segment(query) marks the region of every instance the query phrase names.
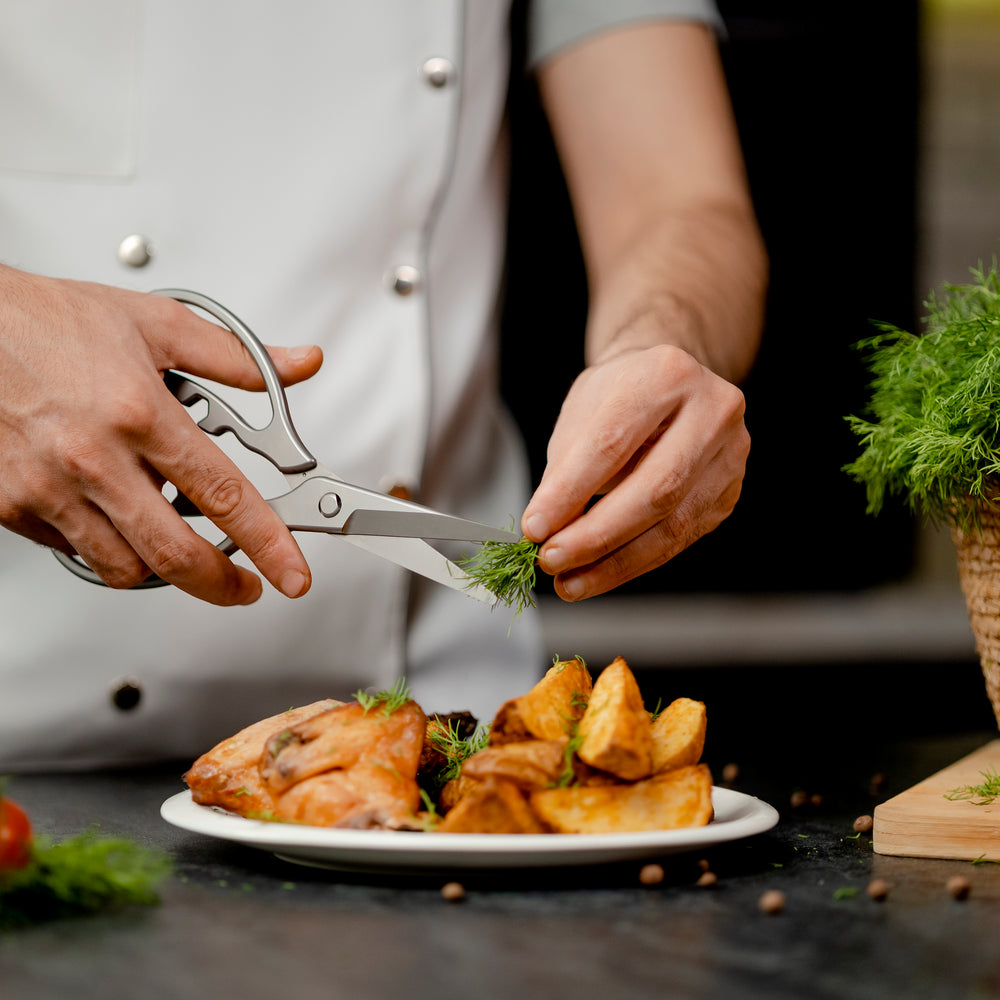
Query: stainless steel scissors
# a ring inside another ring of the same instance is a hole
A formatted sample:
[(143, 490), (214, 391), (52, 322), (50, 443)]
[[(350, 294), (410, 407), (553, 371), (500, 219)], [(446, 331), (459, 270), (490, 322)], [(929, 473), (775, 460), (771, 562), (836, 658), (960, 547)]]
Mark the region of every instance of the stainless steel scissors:
[[(166, 372), (166, 386), (184, 406), (207, 403), (207, 412), (196, 424), (209, 435), (232, 433), (244, 447), (264, 457), (284, 475), (290, 490), (268, 502), (291, 531), (321, 532), (334, 535), (423, 576), (493, 605), (497, 595), (472, 581), (461, 568), (425, 540), (445, 540), (517, 542), (519, 534), (442, 513), (416, 503), (348, 483), (320, 464), (304, 445), (292, 422), (284, 389), (264, 345), (242, 321), (223, 306), (200, 293), (179, 289), (165, 289), (154, 292), (206, 311), (237, 336), (252, 357), (263, 377), (271, 407), (271, 418), (264, 427), (252, 426), (216, 393), (176, 371)], [(78, 556), (55, 552), (56, 558), (74, 574), (92, 583), (104, 585), (100, 577)], [(200, 513), (180, 494), (173, 504), (185, 516)], [(227, 537), (216, 545), (229, 556), (239, 547)], [(137, 588), (163, 587), (167, 582), (153, 575)]]

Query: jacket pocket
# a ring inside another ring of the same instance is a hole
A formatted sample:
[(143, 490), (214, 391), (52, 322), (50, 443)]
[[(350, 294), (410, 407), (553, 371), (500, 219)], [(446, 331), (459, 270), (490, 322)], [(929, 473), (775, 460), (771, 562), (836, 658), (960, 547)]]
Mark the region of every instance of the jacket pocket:
[(86, 177), (125, 178), (133, 173), (135, 162), (135, 130), (140, 17), (138, 0), (6, 0), (0, 4), (0, 170)]

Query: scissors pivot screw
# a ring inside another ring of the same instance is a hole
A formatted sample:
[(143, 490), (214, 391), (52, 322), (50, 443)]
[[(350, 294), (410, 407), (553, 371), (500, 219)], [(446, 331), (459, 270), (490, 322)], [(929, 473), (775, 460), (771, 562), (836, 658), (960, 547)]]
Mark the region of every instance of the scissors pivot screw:
[(342, 506), (340, 497), (335, 493), (330, 492), (321, 496), (318, 504), (320, 512), (326, 517), (334, 517), (340, 512)]

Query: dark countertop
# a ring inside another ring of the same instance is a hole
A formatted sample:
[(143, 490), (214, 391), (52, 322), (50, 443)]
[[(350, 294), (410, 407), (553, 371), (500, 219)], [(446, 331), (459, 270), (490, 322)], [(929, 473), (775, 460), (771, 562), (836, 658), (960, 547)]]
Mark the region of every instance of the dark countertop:
[[(439, 892), (444, 877), (348, 875), (293, 865), (262, 852), (183, 832), (160, 820), (161, 801), (181, 788), (181, 767), (96, 774), (17, 776), (7, 792), (27, 809), (38, 831), (62, 837), (100, 823), (101, 833), (120, 834), (171, 853), (175, 869), (158, 906), (65, 920), (0, 934), (0, 995), (6, 1000), (226, 997), (375, 1000), (423, 997), (602, 998), (879, 998), (1000, 997), (1000, 866), (874, 856), (870, 834), (851, 840), (853, 820), (875, 804), (987, 742), (995, 732), (835, 749), (816, 761), (810, 791), (823, 795), (822, 803), (792, 808), (802, 747), (775, 762), (748, 760), (735, 787), (771, 802), (782, 813), (778, 828), (755, 838), (663, 860), (666, 878), (654, 887), (638, 883), (639, 864), (461, 877), (467, 891), (463, 902), (447, 902)], [(786, 908), (775, 916), (758, 911), (758, 898), (768, 888), (785, 892)], [(960, 903), (945, 891), (945, 881), (955, 873), (972, 880), (971, 896)], [(884, 903), (870, 900), (864, 890), (873, 877), (885, 878), (893, 888)], [(712, 888), (696, 887), (700, 858), (706, 858), (719, 880)], [(869, 782), (876, 770), (890, 777), (876, 793)], [(723, 761), (708, 761), (719, 775)]]

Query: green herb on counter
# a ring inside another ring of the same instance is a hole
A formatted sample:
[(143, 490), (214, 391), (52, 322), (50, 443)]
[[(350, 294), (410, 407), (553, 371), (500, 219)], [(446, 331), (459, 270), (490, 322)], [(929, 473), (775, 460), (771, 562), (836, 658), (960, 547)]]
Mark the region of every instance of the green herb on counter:
[(945, 793), (944, 797), (950, 801), (968, 801), (974, 805), (988, 805), (993, 803), (1000, 794), (1000, 775), (993, 768), (980, 772), (984, 781), (977, 785), (962, 786)]
[(858, 892), (857, 887), (845, 886), (834, 891), (833, 896), (834, 900), (839, 901), (857, 896)]
[(157, 887), (170, 874), (170, 859), (162, 853), (141, 847), (124, 838), (98, 836), (96, 832), (90, 831), (59, 841), (39, 837), (34, 842), (31, 861), (25, 868), (0, 874), (0, 928), (23, 926), (37, 921), (84, 914), (136, 904), (149, 905), (159, 902)]

